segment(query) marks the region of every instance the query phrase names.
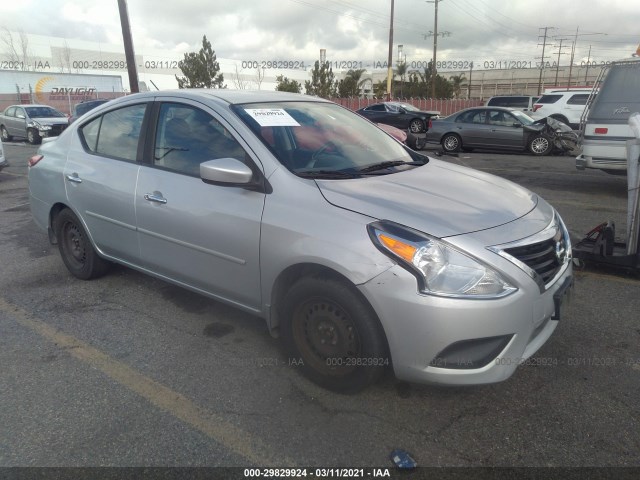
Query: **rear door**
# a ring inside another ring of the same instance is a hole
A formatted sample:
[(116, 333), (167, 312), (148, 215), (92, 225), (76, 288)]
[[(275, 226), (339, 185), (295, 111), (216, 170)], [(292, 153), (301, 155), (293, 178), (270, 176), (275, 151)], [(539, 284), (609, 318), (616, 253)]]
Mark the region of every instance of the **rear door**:
[(140, 168), (135, 199), (142, 264), (146, 268), (182, 284), (257, 311), (261, 305), (259, 259), (260, 230), (265, 194), (238, 187), (205, 184), (199, 176), (199, 163), (217, 158), (232, 157), (261, 170), (259, 163), (249, 154), (245, 144), (234, 136), (222, 118), (206, 107), (196, 102), (164, 98), (155, 106), (157, 123), (153, 131), (152, 148), (146, 151), (145, 165)]
[(463, 145), (480, 147), (490, 145), (490, 127), (487, 121), (487, 110), (483, 109), (475, 109), (466, 112), (455, 118), (455, 130), (462, 138)]
[(71, 206), (84, 222), (97, 247), (105, 254), (134, 264), (138, 262), (139, 252), (135, 213), (134, 198), (139, 166), (137, 160), (141, 154), (141, 135), (148, 102), (126, 105), (110, 111), (82, 125), (79, 130), (80, 141), (72, 141), (64, 171), (67, 195)]

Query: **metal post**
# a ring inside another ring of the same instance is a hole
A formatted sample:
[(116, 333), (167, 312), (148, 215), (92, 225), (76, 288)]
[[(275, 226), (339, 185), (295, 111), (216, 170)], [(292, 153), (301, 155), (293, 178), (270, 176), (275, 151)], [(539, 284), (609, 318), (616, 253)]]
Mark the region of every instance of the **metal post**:
[(138, 79), (136, 63), (129, 21), (126, 0), (118, 0), (118, 5), (121, 23), (127, 68), (131, 93), (138, 93), (139, 91)]
[(391, 94), (392, 72), (392, 65), (393, 43), (393, 33), (394, 11), (394, 0), (391, 0), (391, 8), (390, 23), (389, 36), (388, 59), (387, 86), (387, 100), (391, 100)]

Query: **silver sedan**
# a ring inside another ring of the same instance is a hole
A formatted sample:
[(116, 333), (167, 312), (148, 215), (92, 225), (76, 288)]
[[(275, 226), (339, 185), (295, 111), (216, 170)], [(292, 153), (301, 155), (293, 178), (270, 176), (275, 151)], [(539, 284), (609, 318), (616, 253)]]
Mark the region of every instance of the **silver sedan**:
[(505, 380), (550, 337), (567, 308), (561, 301), (572, 285), (571, 248), (567, 231), (558, 213), (540, 197), (506, 180), (423, 156), (380, 131), (375, 125), (346, 109), (322, 99), (286, 93), (215, 90), (184, 90), (131, 95), (96, 108), (71, 126), (57, 139), (44, 143), (29, 164), (30, 209), (37, 224), (50, 235), (70, 273), (83, 280), (104, 275), (114, 261), (263, 317), (272, 333), (281, 337), (291, 362), (313, 381), (332, 390), (357, 391), (375, 381), (389, 367), (400, 380), (452, 384), (480, 384)]
[(511, 108), (491, 107), (476, 107), (463, 110), (444, 118), (431, 120), (426, 138), (427, 143), (439, 143), (445, 152), (471, 151), (475, 148), (501, 150), (529, 151), (532, 155), (545, 155), (551, 152), (553, 145), (552, 139), (540, 131), (539, 127), (531, 127), (535, 121), (525, 113)]

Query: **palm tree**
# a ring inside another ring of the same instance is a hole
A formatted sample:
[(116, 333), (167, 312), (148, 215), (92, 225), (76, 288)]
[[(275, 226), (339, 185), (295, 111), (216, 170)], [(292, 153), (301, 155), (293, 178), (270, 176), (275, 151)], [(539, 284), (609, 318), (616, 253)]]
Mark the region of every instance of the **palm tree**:
[(453, 89), (453, 93), (455, 98), (458, 98), (460, 94), (461, 90), (461, 86), (464, 80), (466, 80), (464, 72), (460, 74), (456, 75), (450, 77), (450, 81), (452, 85)]
[(408, 70), (408, 66), (406, 62), (398, 62), (395, 73), (399, 76), (401, 81), (400, 88), (400, 96), (402, 99), (403, 95), (403, 90), (404, 78)]
[(364, 83), (369, 79), (362, 77), (366, 69), (350, 69), (347, 73), (345, 79), (349, 78), (353, 80), (353, 84), (357, 87), (357, 91), (358, 97), (361, 88)]

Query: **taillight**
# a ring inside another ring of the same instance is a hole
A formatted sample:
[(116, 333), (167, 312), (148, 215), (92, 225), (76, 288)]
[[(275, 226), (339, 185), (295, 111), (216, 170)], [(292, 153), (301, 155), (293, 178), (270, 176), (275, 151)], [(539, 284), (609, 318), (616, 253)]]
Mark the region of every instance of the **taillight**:
[(28, 161), (28, 166), (30, 167), (34, 167), (38, 162), (44, 158), (44, 156), (39, 154), (31, 157)]
[(432, 129), (432, 120), (433, 119), (429, 118), (428, 123), (428, 129)]
[(534, 104), (533, 107), (533, 112), (535, 112), (543, 106), (539, 104)]
[(598, 127), (600, 128), (595, 128), (594, 133), (597, 134), (607, 134), (608, 132), (608, 128), (604, 127)]

